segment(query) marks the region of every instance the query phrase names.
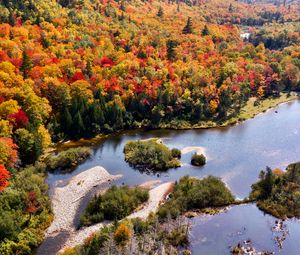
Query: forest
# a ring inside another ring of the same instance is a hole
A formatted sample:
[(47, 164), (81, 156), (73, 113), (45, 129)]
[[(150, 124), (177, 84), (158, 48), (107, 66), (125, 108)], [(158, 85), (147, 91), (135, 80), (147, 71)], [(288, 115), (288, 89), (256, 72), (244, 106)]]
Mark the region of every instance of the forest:
[[(50, 224), (52, 217), (47, 194), (47, 187), (43, 181), (47, 171), (57, 167), (54, 163), (46, 165), (43, 159), (49, 148), (59, 142), (93, 137), (97, 135), (136, 128), (158, 128), (166, 126), (176, 128), (182, 123), (189, 125), (211, 122), (220, 124), (237, 115), (252, 97), (258, 105), (266, 99), (279, 97), (284, 93), (300, 90), (300, 60), (299, 9), (297, 4), (281, 5), (270, 3), (251, 4), (240, 1), (172, 0), (165, 1), (147, 0), (0, 0), (0, 201), (0, 229), (11, 229), (7, 231), (0, 231), (0, 254), (29, 254), (41, 243), (44, 229)], [(249, 39), (241, 36), (245, 32), (250, 34)], [(19, 180), (28, 175), (25, 184)], [(20, 221), (14, 223), (18, 214)], [(69, 167), (68, 162), (63, 164)]]

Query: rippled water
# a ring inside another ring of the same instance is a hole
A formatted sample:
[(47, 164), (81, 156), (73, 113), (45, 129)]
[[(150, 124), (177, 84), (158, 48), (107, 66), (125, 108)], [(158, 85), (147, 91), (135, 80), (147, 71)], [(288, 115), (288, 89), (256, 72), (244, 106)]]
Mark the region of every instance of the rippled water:
[[(226, 212), (211, 216), (198, 217), (192, 220), (193, 225), (190, 236), (192, 254), (203, 255), (211, 254), (218, 255), (230, 254), (230, 247), (234, 247), (240, 242), (250, 240), (254, 248), (258, 251), (266, 251), (275, 252), (275, 254), (290, 255), (295, 255), (300, 254), (299, 244), (300, 230), (300, 220), (288, 220), (283, 222), (282, 228), (278, 229), (275, 223), (277, 219), (269, 215), (265, 214), (257, 208), (255, 204), (233, 206)], [(275, 240), (283, 240), (281, 249), (279, 245), (280, 242)]]

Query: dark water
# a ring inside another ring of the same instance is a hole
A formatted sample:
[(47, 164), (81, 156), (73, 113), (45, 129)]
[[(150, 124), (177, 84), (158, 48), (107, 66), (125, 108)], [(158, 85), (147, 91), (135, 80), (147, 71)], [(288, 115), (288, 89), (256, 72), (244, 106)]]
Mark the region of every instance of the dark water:
[[(102, 166), (112, 174), (123, 174), (123, 178), (119, 180), (118, 184), (137, 185), (149, 180), (158, 179), (163, 181), (176, 180), (185, 175), (201, 177), (211, 175), (221, 177), (238, 198), (245, 198), (249, 193), (251, 185), (257, 180), (259, 172), (267, 166), (284, 168), (291, 162), (300, 161), (300, 101), (295, 101), (278, 107), (243, 123), (232, 127), (219, 129), (174, 131), (170, 130), (144, 131), (131, 131), (109, 137), (95, 148), (93, 157), (77, 168), (72, 174), (64, 175), (49, 175), (48, 180), (52, 191), (58, 181), (67, 180), (72, 176), (98, 165)], [(190, 165), (191, 152), (184, 155), (181, 160), (184, 165), (179, 168), (170, 170), (157, 176), (156, 174), (142, 173), (130, 167), (124, 160), (123, 150), (125, 143), (129, 140), (145, 139), (159, 136), (167, 146), (181, 149), (192, 146), (200, 146), (205, 148), (208, 159), (207, 163), (204, 167), (198, 168)], [(195, 244), (194, 254), (228, 254), (228, 244), (226, 235), (235, 229), (230, 228), (227, 232), (228, 225), (238, 228), (243, 223), (249, 231), (249, 235), (260, 239), (259, 244), (274, 248), (267, 225), (270, 216), (265, 216), (253, 205), (235, 207), (227, 214), (216, 216), (204, 225), (195, 223), (195, 230), (198, 234), (208, 234), (211, 243), (207, 243), (200, 248), (199, 244)], [(282, 254), (300, 254), (300, 250), (296, 253), (294, 248), (300, 236), (300, 224), (291, 222), (287, 225), (296, 233), (290, 237), (288, 245), (292, 250)], [(214, 221), (224, 224), (224, 228), (213, 228)], [(207, 230), (202, 229), (203, 225), (207, 226)]]

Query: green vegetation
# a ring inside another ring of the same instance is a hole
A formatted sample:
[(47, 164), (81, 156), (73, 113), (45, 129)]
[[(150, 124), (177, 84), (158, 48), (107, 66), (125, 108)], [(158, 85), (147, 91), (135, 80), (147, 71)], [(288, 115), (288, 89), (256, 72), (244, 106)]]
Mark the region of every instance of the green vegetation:
[[(165, 254), (177, 254), (178, 249), (186, 248), (189, 242), (188, 240), (189, 226), (183, 216), (175, 220), (170, 219), (166, 222), (160, 224), (156, 215), (150, 215), (147, 220), (144, 221), (138, 218), (130, 220), (124, 220), (121, 222), (116, 222), (112, 225), (106, 226), (89, 238), (85, 240), (84, 244), (77, 246), (62, 253), (59, 255), (87, 255), (110, 254), (124, 254), (124, 251), (131, 251), (125, 254), (161, 254), (162, 249), (168, 252)], [(182, 253), (186, 255), (191, 253)]]
[(195, 166), (202, 166), (206, 164), (206, 157), (202, 154), (200, 154), (194, 153), (191, 159), (191, 164)]
[(45, 160), (45, 162), (47, 166), (47, 170), (50, 171), (60, 170), (65, 171), (70, 171), (72, 170), (78, 165), (87, 159), (91, 155), (91, 151), (89, 148), (85, 147), (79, 147), (77, 148), (72, 148), (65, 151), (60, 152), (56, 155), (49, 155)]
[(162, 144), (156, 139), (150, 139), (142, 141), (131, 141), (127, 142), (124, 148), (125, 160), (130, 164), (135, 167), (139, 169), (146, 170), (152, 170), (157, 171), (166, 170), (170, 168), (180, 167), (180, 162), (178, 159), (179, 154), (179, 150), (170, 150), (169, 148)]
[(181, 151), (179, 149), (175, 148), (174, 147), (171, 151), (171, 152), (173, 158), (177, 158), (180, 159), (181, 157)]
[(95, 196), (89, 203), (84, 213), (81, 217), (81, 225), (90, 225), (94, 223), (100, 222), (104, 220), (119, 220), (127, 216), (135, 210), (139, 206), (143, 203), (147, 201), (149, 197), (148, 191), (139, 187), (134, 188), (130, 188), (126, 186), (120, 187), (113, 186), (109, 189), (102, 195)]
[(52, 219), (52, 216), (50, 212), (50, 203), (47, 195), (48, 189), (47, 185), (44, 180), (44, 166), (41, 164), (35, 167), (31, 166), (15, 174), (10, 180), (10, 184), (0, 195), (0, 255), (17, 255), (15, 254), (27, 255), (32, 254), (34, 249), (42, 242), (44, 234), (44, 230), (48, 227)]
[(257, 200), (257, 204), (259, 208), (266, 212), (271, 214), (276, 217), (280, 218), (295, 217), (300, 217), (300, 162), (291, 164), (287, 167), (286, 172), (281, 172), (283, 171), (277, 169), (272, 171), (268, 166), (265, 171), (261, 171), (260, 176), (260, 180), (256, 184), (252, 185), (252, 191), (250, 195), (250, 199)]
[(166, 219), (169, 215), (174, 218), (186, 211), (197, 209), (203, 209), (207, 207), (223, 206), (228, 205), (234, 202), (234, 197), (230, 191), (220, 179), (212, 176), (210, 176), (201, 180), (186, 176), (185, 176), (175, 185), (174, 192), (170, 195), (170, 199), (163, 205), (161, 207), (158, 212), (160, 219)]

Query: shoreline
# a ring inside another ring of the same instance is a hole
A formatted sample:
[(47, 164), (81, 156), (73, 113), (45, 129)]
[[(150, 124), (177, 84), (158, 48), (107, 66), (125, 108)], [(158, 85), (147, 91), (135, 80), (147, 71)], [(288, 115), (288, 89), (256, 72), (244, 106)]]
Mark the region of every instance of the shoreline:
[[(94, 137), (90, 138), (82, 138), (77, 141), (69, 141), (59, 142), (54, 145), (52, 151), (62, 151), (71, 148), (83, 146), (89, 146), (91, 147), (96, 146), (104, 140), (108, 138), (113, 135), (118, 135), (125, 134), (138, 131), (139, 130), (187, 130), (208, 129), (229, 128), (233, 126), (241, 124), (248, 120), (252, 119), (259, 115), (267, 112), (272, 109), (276, 108), (277, 106), (299, 100), (300, 98), (298, 93), (294, 92), (293, 94), (288, 97), (286, 93), (282, 94), (279, 98), (264, 99), (258, 106), (252, 106), (254, 98), (250, 98), (245, 106), (241, 108), (240, 113), (236, 116), (224, 121), (224, 123), (218, 123), (211, 120), (207, 121), (203, 121), (195, 124), (191, 124), (190, 122), (180, 121), (176, 125), (172, 124), (161, 123), (158, 127), (140, 127), (124, 130), (117, 131), (109, 134), (99, 134)], [(251, 111), (246, 110), (252, 107)], [(266, 103), (271, 102), (268, 104)]]
[[(72, 177), (67, 184), (61, 187), (56, 184), (53, 188), (53, 194), (51, 197), (51, 204), (54, 218), (51, 224), (45, 232), (43, 243), (39, 247), (37, 251), (37, 255), (55, 254), (72, 238), (77, 235), (77, 223), (80, 212), (82, 209), (82, 202), (83, 202), (93, 195), (104, 191), (111, 186), (113, 182), (121, 177), (121, 175), (110, 175), (103, 167), (97, 166), (80, 173)], [(51, 247), (51, 253), (49, 250)]]

